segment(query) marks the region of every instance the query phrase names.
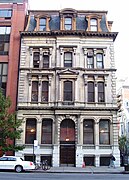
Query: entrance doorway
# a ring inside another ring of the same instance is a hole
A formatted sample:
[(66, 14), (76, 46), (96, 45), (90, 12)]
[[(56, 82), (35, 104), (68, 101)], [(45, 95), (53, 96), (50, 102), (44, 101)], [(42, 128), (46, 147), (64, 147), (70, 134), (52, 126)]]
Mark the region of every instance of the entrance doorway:
[(64, 120), (63, 120), (60, 126), (60, 166), (75, 166), (75, 123), (70, 119), (66, 119)]

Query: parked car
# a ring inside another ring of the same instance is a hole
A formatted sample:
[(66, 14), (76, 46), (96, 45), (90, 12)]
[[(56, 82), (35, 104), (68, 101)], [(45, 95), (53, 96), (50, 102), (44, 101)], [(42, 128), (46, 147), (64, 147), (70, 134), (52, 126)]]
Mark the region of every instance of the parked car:
[(20, 172), (24, 171), (25, 170), (31, 170), (35, 169), (35, 166), (33, 162), (29, 161), (24, 161), (21, 157), (11, 156), (4, 156), (0, 157), (0, 170), (14, 170), (19, 173)]

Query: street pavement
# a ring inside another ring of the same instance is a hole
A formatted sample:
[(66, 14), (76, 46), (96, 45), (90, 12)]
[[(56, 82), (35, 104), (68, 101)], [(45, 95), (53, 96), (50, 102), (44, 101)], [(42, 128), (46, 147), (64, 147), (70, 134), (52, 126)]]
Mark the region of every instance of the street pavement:
[(97, 174), (101, 173), (118, 174), (129, 173), (129, 172), (125, 172), (125, 171), (124, 167), (118, 167), (114, 168), (112, 167), (110, 168), (106, 166), (97, 167), (91, 166), (87, 166), (83, 168), (79, 167), (52, 167), (48, 170), (41, 170), (43, 169), (34, 170), (34, 172), (45, 173), (43, 172), (47, 173), (45, 172), (50, 173), (88, 173), (95, 174), (99, 173)]

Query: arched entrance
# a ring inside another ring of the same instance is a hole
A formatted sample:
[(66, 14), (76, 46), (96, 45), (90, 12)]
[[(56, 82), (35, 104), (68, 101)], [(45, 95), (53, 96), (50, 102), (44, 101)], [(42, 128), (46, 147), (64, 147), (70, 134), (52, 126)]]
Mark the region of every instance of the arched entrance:
[(62, 121), (60, 127), (60, 166), (75, 166), (75, 123), (70, 119), (66, 119)]

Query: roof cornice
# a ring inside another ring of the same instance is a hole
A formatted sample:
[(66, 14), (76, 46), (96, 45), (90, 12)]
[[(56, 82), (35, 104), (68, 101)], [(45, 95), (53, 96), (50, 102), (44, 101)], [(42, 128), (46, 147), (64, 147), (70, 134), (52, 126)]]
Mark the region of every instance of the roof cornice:
[(118, 34), (118, 32), (94, 32), (78, 31), (31, 31), (33, 32), (29, 31), (23, 31), (22, 33), (21, 31), (21, 36), (65, 36), (63, 35), (68, 36), (80, 36), (95, 37), (110, 38), (114, 39), (113, 40), (114, 42)]

